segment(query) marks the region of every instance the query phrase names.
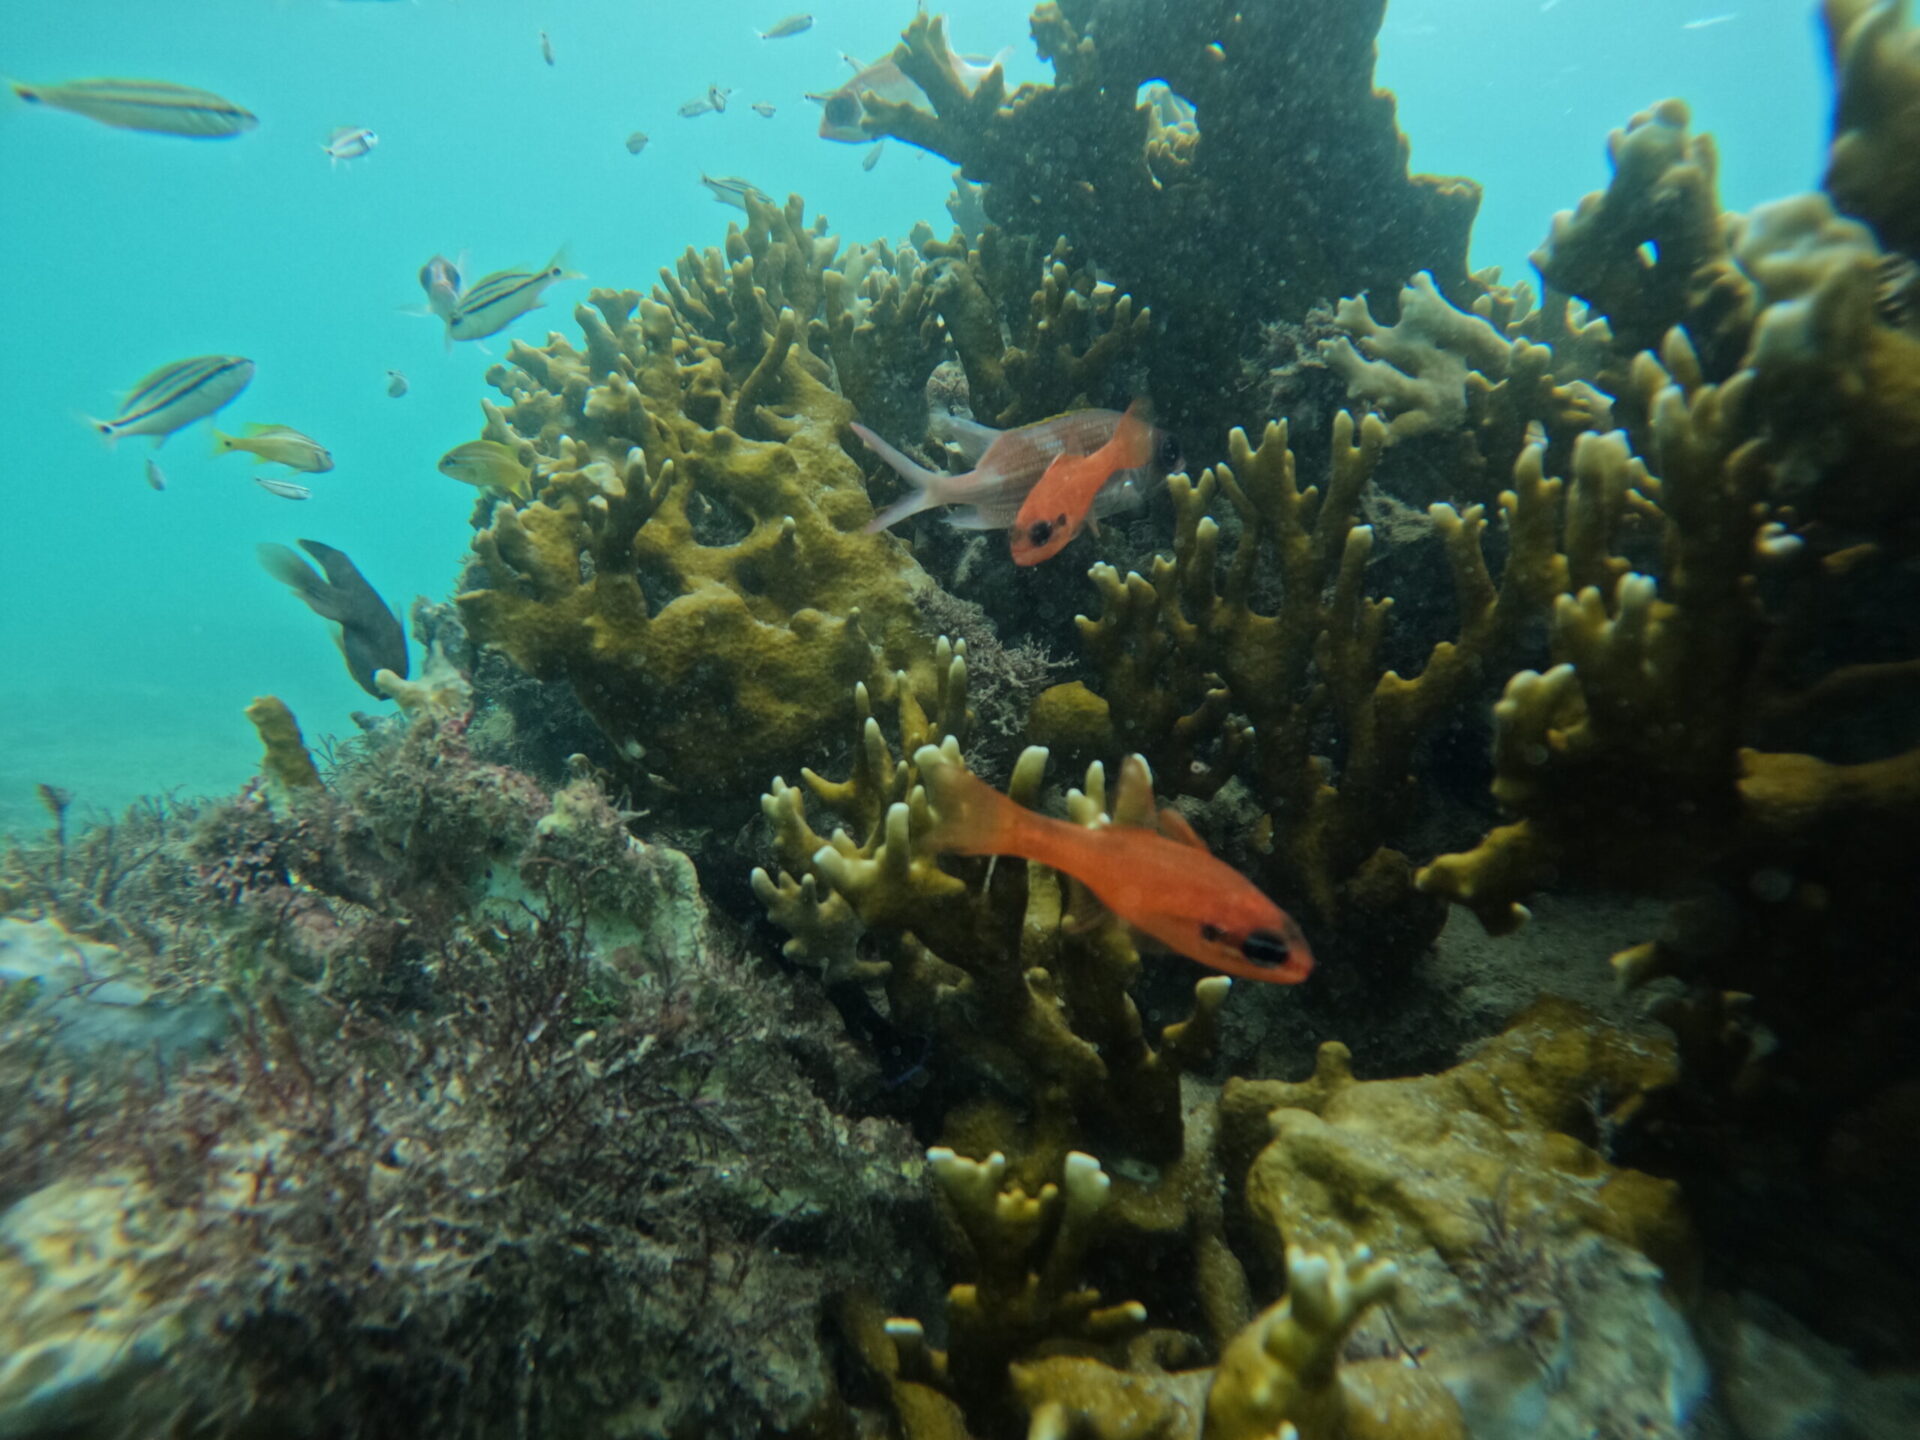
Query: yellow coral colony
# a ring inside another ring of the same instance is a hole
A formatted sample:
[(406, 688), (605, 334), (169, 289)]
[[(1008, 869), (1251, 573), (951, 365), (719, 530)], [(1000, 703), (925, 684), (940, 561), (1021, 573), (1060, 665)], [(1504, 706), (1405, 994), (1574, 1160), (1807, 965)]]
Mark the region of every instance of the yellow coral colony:
[[(490, 377), (507, 403), (488, 407), (487, 437), (530, 449), (536, 461), (538, 494), (528, 505), (491, 501), (459, 608), (471, 631), (538, 679), (567, 681), (629, 765), (676, 790), (750, 795), (770, 770), (792, 766), (836, 716), (846, 716), (855, 681), (890, 695), (897, 674), (930, 695), (932, 654), (912, 599), (930, 581), (897, 543), (861, 530), (871, 512), (859, 472), (838, 444), (853, 408), (829, 386), (826, 365), (797, 340), (821, 299), (822, 273), (835, 245), (804, 225), (797, 199), (783, 210), (751, 200), (747, 229), (730, 231), (727, 253), (688, 254), (650, 299), (601, 289), (575, 312), (586, 338), (583, 351), (554, 336), (544, 348), (516, 343)], [(725, 735), (713, 732), (712, 716), (728, 716)]]

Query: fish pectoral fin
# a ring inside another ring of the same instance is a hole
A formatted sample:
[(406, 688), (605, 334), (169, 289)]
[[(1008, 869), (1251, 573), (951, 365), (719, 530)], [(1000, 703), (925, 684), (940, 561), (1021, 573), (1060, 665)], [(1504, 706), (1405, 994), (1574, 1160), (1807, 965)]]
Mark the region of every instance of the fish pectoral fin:
[(1100, 525), (1098, 519), (1090, 512), (1086, 521), (1086, 527), (1091, 534), (1096, 537), (1100, 536)]
[(1070, 877), (1065, 877), (1068, 881), (1068, 902), (1061, 920), (1061, 928), (1066, 934), (1079, 935), (1090, 933), (1100, 928), (1110, 917), (1110, 912), (1105, 909), (1085, 886)]
[(1210, 853), (1209, 847), (1180, 812), (1167, 806), (1159, 811), (1159, 831), (1164, 837), (1197, 849), (1203, 853)]

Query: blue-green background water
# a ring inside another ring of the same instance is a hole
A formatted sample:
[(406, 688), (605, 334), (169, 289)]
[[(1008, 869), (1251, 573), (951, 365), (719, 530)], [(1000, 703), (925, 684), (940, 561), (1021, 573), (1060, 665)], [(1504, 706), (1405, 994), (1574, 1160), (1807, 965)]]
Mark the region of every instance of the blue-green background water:
[[(540, 263), (562, 243), (590, 283), (643, 288), (685, 247), (717, 244), (734, 218), (697, 183), (700, 172), (741, 174), (777, 197), (797, 190), (849, 241), (901, 235), (923, 217), (944, 231), (949, 166), (894, 141), (868, 173), (861, 148), (819, 141), (805, 91), (831, 89), (848, 75), (839, 53), (876, 59), (912, 16), (911, 0), (816, 0), (811, 32), (770, 43), (755, 38), (799, 0), (40, 0), (10, 0), (0, 14), (0, 73), (41, 84), (100, 74), (162, 78), (222, 93), (262, 117), (258, 130), (229, 141), (196, 141), (115, 131), (73, 115), (0, 105), (0, 833), (41, 825), (35, 781), (71, 787), (84, 807), (118, 807), (145, 791), (228, 791), (253, 772), (258, 745), (240, 709), (258, 693), (282, 695), (312, 736), (351, 731), (351, 711), (378, 708), (347, 676), (323, 626), (255, 564), (254, 545), (311, 536), (346, 550), (394, 607), (449, 592), (466, 545), (474, 492), (435, 473), (436, 457), (478, 431), (484, 373), (511, 340), (564, 330), (587, 285), (570, 283), (488, 346), (442, 351), (440, 324), (405, 315), (428, 255), (469, 253), (468, 275)], [(1605, 134), (1657, 98), (1679, 94), (1720, 141), (1722, 203), (1737, 209), (1818, 183), (1829, 94), (1808, 0), (1393, 0), (1382, 35), (1380, 82), (1397, 90), (1416, 169), (1471, 175), (1486, 186), (1473, 260), (1521, 276), (1553, 213), (1606, 182)], [(251, 356), (259, 373), (219, 422), (284, 421), (322, 440), (338, 463), (300, 504), (266, 494), (241, 456), (213, 457), (204, 422), (157, 451), (171, 484), (160, 494), (144, 482), (145, 438), (107, 450), (81, 417), (112, 414), (119, 394), (158, 364), (209, 351)], [(946, 7), (956, 46), (981, 53), (1012, 46), (1011, 81), (1046, 80), (1026, 34), (1031, 0), (956, 0)], [(368, 159), (332, 169), (318, 147), (335, 125), (368, 125), (382, 138)], [(675, 109), (711, 83), (734, 87), (727, 113), (682, 120)], [(387, 398), (387, 370), (404, 371), (411, 393)], [(634, 128), (653, 138), (637, 158), (622, 143)], [(541, 60), (542, 28), (558, 63)]]

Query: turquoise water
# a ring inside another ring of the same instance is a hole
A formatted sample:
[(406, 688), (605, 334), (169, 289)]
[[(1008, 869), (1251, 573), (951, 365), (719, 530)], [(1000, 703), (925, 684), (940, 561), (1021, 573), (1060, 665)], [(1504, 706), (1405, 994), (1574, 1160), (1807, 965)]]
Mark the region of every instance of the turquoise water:
[[(564, 330), (587, 285), (573, 281), (488, 345), (442, 350), (440, 325), (402, 313), (421, 299), (414, 274), (432, 253), (468, 254), (467, 275), (538, 264), (561, 245), (592, 284), (642, 288), (685, 247), (718, 244), (734, 218), (698, 184), (699, 171), (741, 175), (779, 197), (796, 190), (848, 240), (903, 235), (919, 218), (944, 224), (948, 166), (894, 141), (869, 173), (860, 148), (819, 141), (805, 91), (833, 88), (846, 74), (841, 51), (869, 60), (888, 50), (913, 11), (903, 0), (820, 0), (810, 32), (770, 43), (754, 37), (797, 0), (670, 5), (653, 0), (75, 0), (14, 5), (0, 30), (0, 72), (38, 84), (102, 74), (153, 77), (215, 90), (260, 115), (257, 131), (221, 142), (136, 134), (9, 102), (1, 115), (0, 464), (6, 487), (0, 547), (0, 832), (38, 827), (37, 781), (74, 789), (83, 807), (114, 808), (147, 791), (229, 791), (253, 772), (259, 749), (241, 707), (263, 692), (286, 698), (312, 736), (352, 731), (351, 712), (378, 707), (347, 676), (321, 624), (254, 562), (256, 543), (312, 537), (345, 550), (394, 607), (450, 592), (466, 543), (474, 492), (435, 473), (437, 456), (478, 432), (484, 373), (513, 339)], [(1663, 95), (1682, 95), (1721, 143), (1723, 206), (1736, 210), (1817, 183), (1828, 99), (1810, 6), (1799, 0), (1394, 0), (1382, 37), (1381, 81), (1397, 90), (1416, 168), (1474, 176), (1487, 187), (1474, 258), (1518, 277), (1553, 213), (1606, 181), (1605, 132)], [(338, 468), (310, 479), (313, 500), (292, 503), (257, 489), (241, 456), (213, 457), (204, 422), (156, 452), (170, 485), (148, 488), (144, 438), (107, 450), (82, 417), (111, 415), (119, 394), (160, 363), (213, 351), (251, 356), (258, 376), (219, 421), (289, 423), (330, 446)], [(1046, 79), (1027, 38), (1028, 0), (960, 0), (948, 7), (955, 44), (970, 52), (1012, 47), (1011, 81)], [(319, 146), (337, 125), (371, 126), (381, 143), (367, 159), (333, 169)], [(675, 109), (713, 83), (734, 87), (727, 113), (682, 120)], [(404, 399), (386, 396), (389, 368), (409, 378)], [(653, 137), (637, 158), (622, 143), (635, 128)]]

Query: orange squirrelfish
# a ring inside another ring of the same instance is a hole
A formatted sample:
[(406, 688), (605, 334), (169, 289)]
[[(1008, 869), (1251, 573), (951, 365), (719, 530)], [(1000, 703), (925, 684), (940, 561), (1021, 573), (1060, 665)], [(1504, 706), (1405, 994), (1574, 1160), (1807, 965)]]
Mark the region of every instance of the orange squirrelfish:
[(1150, 465), (1156, 457), (1157, 439), (1139, 400), (1132, 403), (1106, 444), (1090, 455), (1061, 454), (1051, 462), (1022, 505), (1010, 531), (1011, 555), (1018, 566), (1034, 566), (1060, 552), (1093, 517), (1095, 500), (1120, 474)]
[[(1039, 863), (1076, 879), (1117, 917), (1150, 938), (1211, 968), (1242, 978), (1284, 984), (1300, 983), (1311, 973), (1314, 957), (1297, 923), (1240, 873), (1215, 857), (1176, 810), (1160, 810), (1158, 830), (1123, 823), (1089, 827), (1044, 817), (1024, 808), (959, 767), (937, 747), (919, 749), (914, 760), (932, 801), (937, 823), (928, 839), (938, 851), (973, 855), (1011, 855)], [(1143, 762), (1132, 756), (1124, 765), (1119, 786), (1151, 785)]]
[[(1118, 411), (1091, 409), (1070, 412), (1003, 432), (952, 416), (937, 416), (930, 427), (974, 459), (974, 469), (960, 474), (944, 474), (921, 467), (861, 424), (850, 428), (911, 487), (908, 494), (879, 512), (865, 528), (878, 533), (921, 511), (947, 505), (968, 507), (948, 516), (948, 523), (961, 529), (1005, 529), (1012, 523), (1026, 497), (1052, 461), (1062, 455), (1088, 455), (1106, 444), (1123, 418)], [(1099, 496), (1095, 512), (1102, 515), (1140, 501), (1137, 491), (1115, 487)]]

